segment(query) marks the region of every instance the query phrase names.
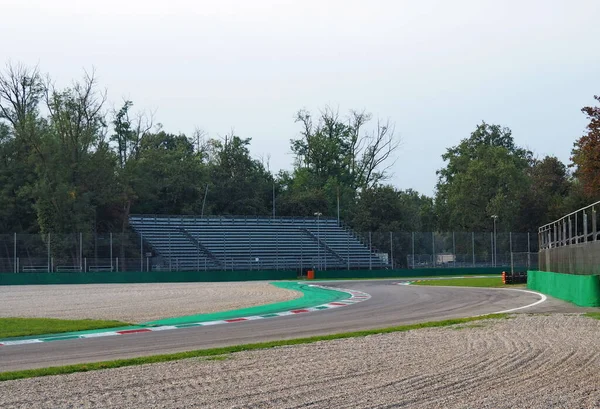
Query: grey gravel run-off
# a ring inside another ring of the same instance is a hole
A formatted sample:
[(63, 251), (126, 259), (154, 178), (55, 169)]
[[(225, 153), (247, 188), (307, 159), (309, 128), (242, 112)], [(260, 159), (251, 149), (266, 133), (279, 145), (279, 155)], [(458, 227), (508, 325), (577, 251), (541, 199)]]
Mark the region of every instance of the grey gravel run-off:
[(198, 359), (0, 383), (0, 408), (59, 408), (76, 407), (99, 408), (356, 408), (408, 407), (415, 408), (600, 408), (600, 321), (575, 315), (554, 314), (533, 316), (521, 315), (513, 319), (489, 320), (443, 328), (420, 330), (233, 354), (218, 360)]

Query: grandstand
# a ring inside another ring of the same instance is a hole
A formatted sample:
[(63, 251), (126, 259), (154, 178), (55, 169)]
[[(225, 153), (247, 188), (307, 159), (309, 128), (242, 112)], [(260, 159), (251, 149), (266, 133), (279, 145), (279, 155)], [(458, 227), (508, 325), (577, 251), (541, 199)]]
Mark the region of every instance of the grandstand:
[(356, 269), (388, 267), (387, 253), (380, 254), (362, 241), (353, 231), (339, 225), (337, 219), (324, 217), (318, 218), (214, 217), (132, 215), (129, 220), (130, 225), (146, 245), (152, 247), (153, 259), (153, 270), (199, 271), (204, 270), (244, 270), (321, 269)]

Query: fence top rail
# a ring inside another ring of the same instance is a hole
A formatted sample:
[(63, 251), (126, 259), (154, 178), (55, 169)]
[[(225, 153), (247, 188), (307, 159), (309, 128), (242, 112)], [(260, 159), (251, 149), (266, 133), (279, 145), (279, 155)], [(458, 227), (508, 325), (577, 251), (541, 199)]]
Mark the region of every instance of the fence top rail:
[(590, 208), (593, 208), (597, 206), (600, 206), (600, 201), (598, 201), (594, 203), (577, 210), (566, 215), (552, 222), (546, 224), (540, 227), (539, 226), (538, 232), (541, 232), (546, 230), (550, 228), (557, 223), (565, 219), (567, 219), (576, 214), (584, 211)]

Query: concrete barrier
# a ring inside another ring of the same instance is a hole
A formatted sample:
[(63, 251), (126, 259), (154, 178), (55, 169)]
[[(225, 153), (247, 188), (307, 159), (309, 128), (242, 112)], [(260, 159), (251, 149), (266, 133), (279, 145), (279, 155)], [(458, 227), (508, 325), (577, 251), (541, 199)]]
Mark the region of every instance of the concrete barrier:
[(557, 298), (571, 302), (579, 306), (586, 307), (600, 307), (600, 275), (585, 275), (567, 274), (543, 271), (528, 271), (527, 284), (528, 288)]

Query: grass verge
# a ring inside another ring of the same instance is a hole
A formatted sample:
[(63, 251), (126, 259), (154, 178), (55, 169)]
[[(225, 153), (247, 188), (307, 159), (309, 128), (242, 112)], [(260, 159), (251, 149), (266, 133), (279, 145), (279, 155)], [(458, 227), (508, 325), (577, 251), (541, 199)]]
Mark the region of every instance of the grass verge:
[(217, 360), (222, 360), (229, 354), (237, 352), (265, 349), (278, 347), (314, 343), (320, 341), (324, 341), (398, 332), (413, 330), (417, 329), (442, 327), (473, 322), (488, 319), (500, 319), (507, 318), (509, 314), (492, 314), (483, 316), (445, 320), (377, 329), (343, 333), (286, 340), (266, 342), (200, 350), (127, 359), (44, 368), (7, 372), (0, 372), (0, 381), (64, 374), (138, 365), (164, 362), (197, 357), (213, 357)]
[(589, 313), (585, 313), (585, 316), (596, 319), (600, 320), (600, 312), (587, 312)]
[[(411, 280), (426, 279), (441, 278), (445, 279), (454, 277), (459, 278), (465, 277), (465, 274), (458, 274), (454, 275), (444, 275), (422, 276), (407, 276), (385, 277), (375, 278), (371, 277), (359, 278), (361, 277), (341, 278), (316, 278), (312, 280), (309, 280), (303, 277), (292, 281), (303, 282), (324, 282), (347, 281), (378, 281), (401, 280)], [(477, 276), (494, 277), (502, 277), (498, 274), (476, 274)]]
[(502, 278), (497, 276), (496, 277), (476, 278), (445, 279), (437, 280), (424, 280), (417, 282), (413, 282), (414, 285), (433, 286), (450, 286), (473, 287), (509, 287), (502, 283)]
[(94, 329), (110, 328), (131, 325), (123, 322), (109, 320), (93, 320), (89, 319), (79, 320), (68, 320), (45, 318), (0, 318), (0, 339), (5, 338), (28, 336), (36, 335), (51, 334)]

